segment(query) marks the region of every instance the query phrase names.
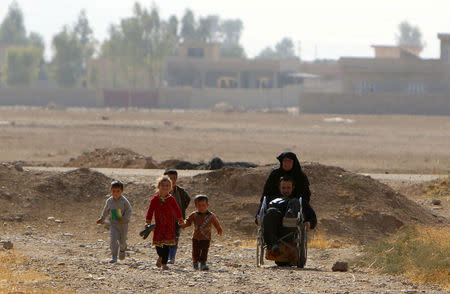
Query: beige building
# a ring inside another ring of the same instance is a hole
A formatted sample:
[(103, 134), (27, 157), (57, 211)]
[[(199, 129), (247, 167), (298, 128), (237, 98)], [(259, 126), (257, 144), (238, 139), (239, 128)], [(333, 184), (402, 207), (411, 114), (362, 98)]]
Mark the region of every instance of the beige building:
[(386, 46), (372, 46), (375, 51), (375, 58), (341, 58), (339, 62), (342, 84), (344, 92), (351, 92), (359, 94), (368, 93), (399, 93), (415, 95), (416, 94), (446, 94), (450, 93), (450, 34), (438, 34), (438, 37), (441, 41), (441, 55), (440, 59), (423, 59), (419, 57), (420, 48), (416, 47)]
[(220, 44), (190, 43), (185, 43), (180, 46), (177, 56), (168, 57), (166, 63), (167, 82), (169, 87), (215, 88), (236, 88), (247, 89), (270, 88), (280, 88), (289, 85), (302, 83), (303, 77), (298, 75), (300, 67), (300, 62), (298, 58), (286, 59), (257, 59), (235, 58), (220, 58)]

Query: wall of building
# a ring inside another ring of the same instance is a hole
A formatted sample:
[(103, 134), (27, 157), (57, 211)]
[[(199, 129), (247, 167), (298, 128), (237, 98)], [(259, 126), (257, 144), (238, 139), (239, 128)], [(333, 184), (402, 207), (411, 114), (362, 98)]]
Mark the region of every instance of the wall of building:
[(159, 108), (180, 108), (203, 109), (210, 108), (219, 103), (225, 103), (234, 107), (239, 107), (247, 109), (277, 108), (284, 107), (298, 107), (298, 99), (301, 89), (298, 87), (286, 87), (282, 89), (221, 89), (205, 88), (201, 89), (189, 88), (171, 88), (161, 89), (161, 93), (159, 99)]
[(425, 94), (419, 95), (411, 95), (392, 93), (383, 93), (379, 94), (375, 93), (360, 95), (353, 93), (306, 93), (301, 93), (299, 103), (300, 111), (306, 113), (325, 113), (348, 114), (410, 114), (433, 115), (450, 115), (450, 95), (429, 95)]
[(73, 107), (95, 107), (102, 106), (102, 102), (98, 97), (96, 90), (88, 89), (69, 89), (47, 88), (0, 88), (0, 105), (5, 105), (9, 106), (14, 105), (39, 106), (45, 107), (50, 104), (54, 104), (58, 106)]

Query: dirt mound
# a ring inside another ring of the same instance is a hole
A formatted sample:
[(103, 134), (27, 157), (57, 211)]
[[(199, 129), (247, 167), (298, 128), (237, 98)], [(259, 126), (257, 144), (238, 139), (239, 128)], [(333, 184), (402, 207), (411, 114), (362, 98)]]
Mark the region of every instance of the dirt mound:
[(101, 173), (93, 171), (87, 168), (83, 168), (50, 176), (44, 179), (34, 188), (41, 193), (50, 199), (59, 199), (67, 201), (71, 200), (78, 201), (88, 201), (92, 199), (104, 198), (106, 192), (108, 192), (111, 179)]
[(111, 149), (105, 148), (100, 148), (93, 151), (85, 153), (75, 158), (70, 159), (64, 166), (71, 167), (85, 167), (89, 168), (93, 167), (114, 168), (143, 168), (148, 169), (159, 168), (158, 163), (151, 158), (153, 157), (146, 157), (128, 149), (122, 148), (115, 148)]
[(202, 162), (197, 163), (193, 163), (186, 161), (176, 159), (172, 159), (164, 161), (160, 163), (160, 167), (165, 169), (198, 170), (215, 170), (220, 169), (227, 166), (236, 167), (257, 167), (258, 165), (252, 163), (246, 162), (223, 162), (223, 160), (217, 157), (212, 159), (208, 163)]
[[(346, 171), (340, 168), (320, 165), (315, 163), (304, 163), (303, 168), (310, 181), (312, 194), (311, 203), (317, 214), (319, 222), (318, 229), (325, 232), (330, 237), (347, 242), (366, 242), (397, 231), (401, 226), (413, 223), (431, 223), (436, 222), (436, 218), (431, 213), (385, 185), (371, 178)], [(206, 174), (196, 176), (189, 180), (181, 181), (190, 193), (204, 193), (210, 196), (212, 207), (228, 227), (230, 225), (248, 236), (254, 236), (256, 228), (253, 221), (265, 181), (271, 170), (271, 167), (247, 168), (240, 168), (226, 167), (217, 171)]]

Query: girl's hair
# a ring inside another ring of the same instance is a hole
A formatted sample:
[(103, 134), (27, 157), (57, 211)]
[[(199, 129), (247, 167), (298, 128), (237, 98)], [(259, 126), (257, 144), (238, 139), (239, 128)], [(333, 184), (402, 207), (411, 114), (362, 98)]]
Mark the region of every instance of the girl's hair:
[(166, 175), (159, 177), (156, 182), (156, 188), (158, 188), (158, 187), (162, 182), (166, 181), (170, 183), (171, 186), (172, 184), (172, 182), (170, 178)]

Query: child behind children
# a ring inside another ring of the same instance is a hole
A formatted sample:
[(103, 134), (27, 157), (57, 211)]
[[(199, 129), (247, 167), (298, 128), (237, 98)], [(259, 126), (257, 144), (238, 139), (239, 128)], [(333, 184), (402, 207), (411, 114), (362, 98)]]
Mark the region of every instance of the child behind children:
[(222, 235), (222, 229), (215, 215), (208, 210), (209, 203), (208, 202), (208, 197), (204, 195), (199, 195), (195, 197), (194, 202), (197, 211), (191, 213), (184, 223), (185, 224), (179, 225), (184, 228), (190, 226), (193, 222), (195, 226), (192, 241), (192, 251), (193, 265), (194, 269), (199, 269), (199, 261), (201, 270), (210, 270), (206, 264), (209, 246), (210, 246), (211, 234), (211, 224), (213, 224), (219, 235)]
[(119, 181), (114, 181), (111, 183), (110, 190), (111, 196), (106, 201), (101, 217), (97, 220), (97, 224), (103, 223), (107, 216), (111, 213), (110, 226), (110, 246), (112, 257), (109, 263), (113, 263), (117, 262), (118, 251), (120, 247), (119, 258), (121, 260), (125, 259), (125, 251), (127, 247), (126, 241), (127, 239), (128, 225), (132, 211), (129, 201), (122, 195), (123, 191), (123, 183)]
[(158, 179), (157, 184), (158, 194), (154, 195), (150, 202), (146, 217), (146, 223), (150, 225), (154, 215), (156, 227), (153, 234), (153, 244), (156, 248), (157, 253), (159, 257), (157, 261), (156, 266), (165, 270), (169, 269), (167, 265), (169, 253), (169, 246), (175, 245), (175, 217), (181, 224), (183, 221), (182, 214), (174, 197), (169, 194), (172, 188), (172, 182), (168, 176), (163, 176)]
[[(177, 203), (181, 210), (183, 218), (185, 218), (185, 213), (188, 206), (191, 200), (187, 192), (181, 187), (177, 185), (178, 173), (176, 170), (168, 170), (163, 173), (171, 179), (172, 183), (172, 191), (171, 193), (174, 197)], [(168, 264), (174, 264), (180, 235), (180, 226), (175, 222), (175, 245), (170, 246)]]

